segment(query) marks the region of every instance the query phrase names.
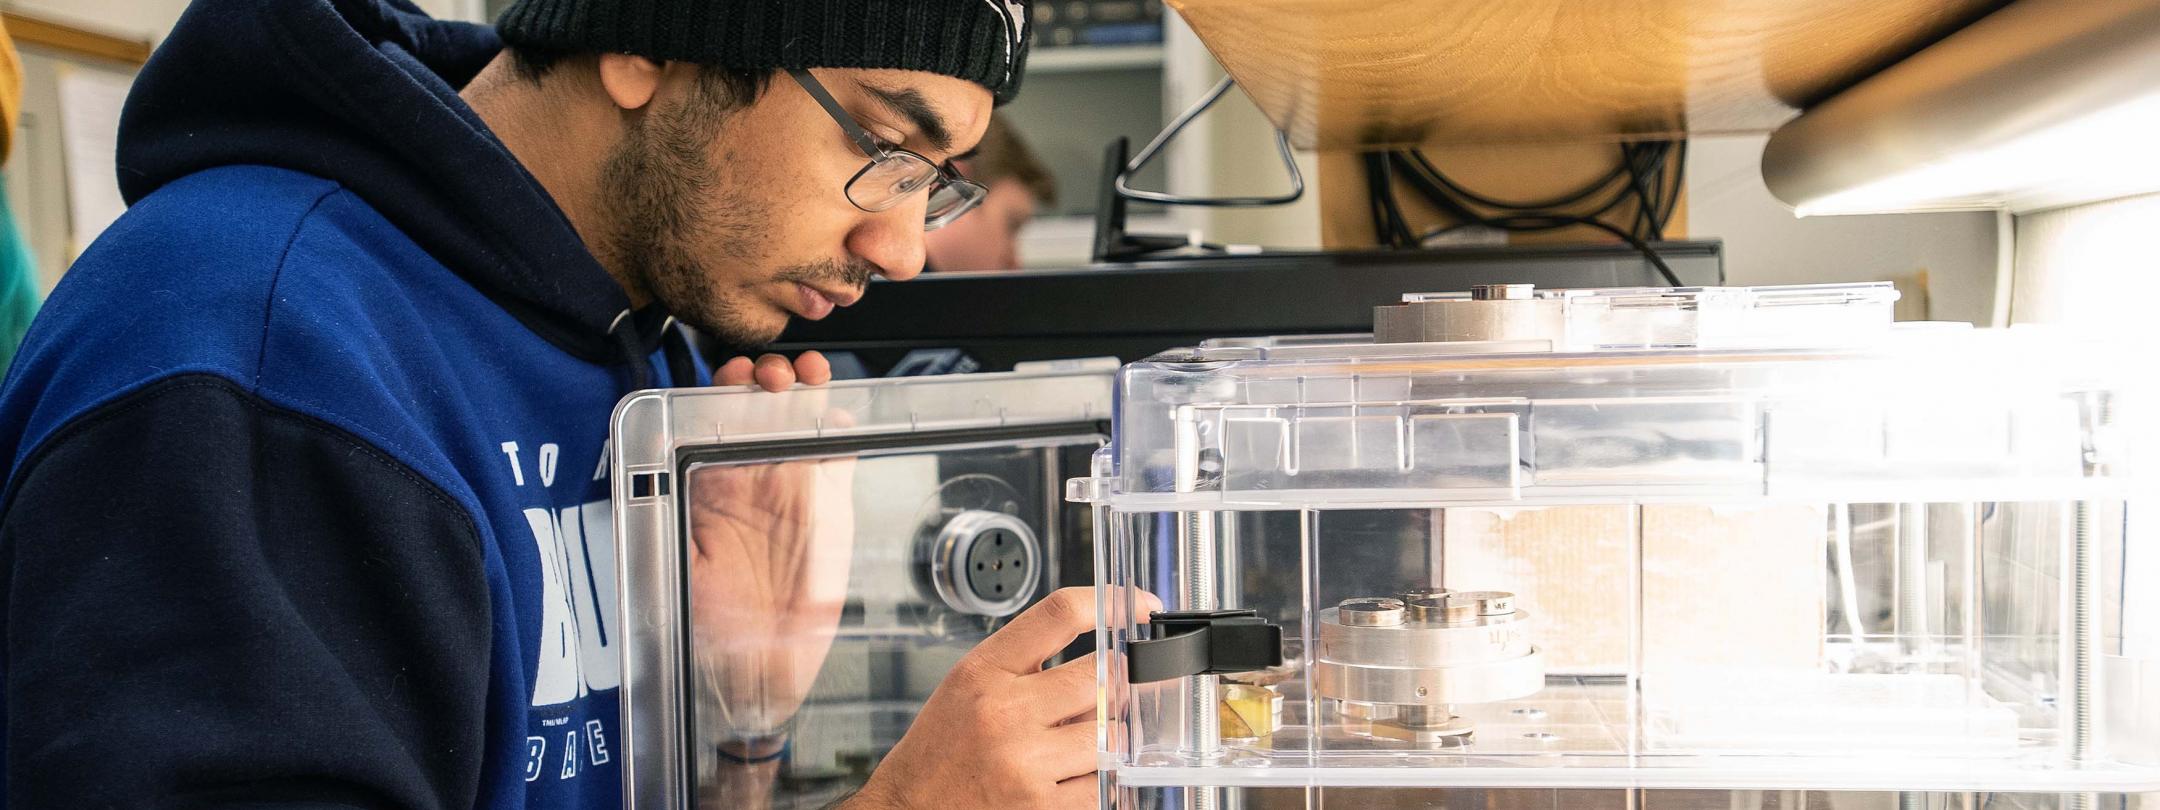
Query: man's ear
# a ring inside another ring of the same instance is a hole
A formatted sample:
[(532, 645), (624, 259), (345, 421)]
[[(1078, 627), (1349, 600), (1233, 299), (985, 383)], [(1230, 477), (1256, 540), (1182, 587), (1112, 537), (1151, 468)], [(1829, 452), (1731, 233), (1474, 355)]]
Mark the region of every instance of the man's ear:
[(639, 56), (609, 53), (600, 55), (598, 66), (600, 82), (604, 90), (618, 108), (626, 111), (644, 108), (656, 95), (661, 84), (663, 63)]

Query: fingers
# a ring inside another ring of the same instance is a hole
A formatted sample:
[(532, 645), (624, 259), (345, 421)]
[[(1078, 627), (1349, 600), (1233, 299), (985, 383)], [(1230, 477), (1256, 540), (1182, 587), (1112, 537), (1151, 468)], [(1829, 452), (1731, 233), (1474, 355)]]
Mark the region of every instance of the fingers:
[(714, 371), (714, 381), (717, 386), (735, 386), (748, 385), (753, 382), (754, 363), (751, 358), (737, 355)]
[(757, 359), (753, 373), (756, 384), (761, 388), (769, 392), (778, 392), (786, 390), (792, 386), (796, 380), (795, 370), (786, 357), (776, 354), (766, 354)]
[(1091, 654), (1021, 678), (1019, 687), (1026, 692), (1030, 712), (1045, 725), (1056, 725), (1083, 713), (1091, 715), (1096, 707), (1097, 692), (1096, 665), (1098, 654)]
[(1051, 807), (1060, 810), (1075, 810), (1097, 807), (1100, 797), (1100, 779), (1098, 774), (1090, 773), (1061, 782), (1053, 789)]
[[(1056, 591), (1016, 617), (1005, 627), (984, 640), (970, 655), (993, 668), (1018, 675), (1030, 675), (1040, 672), (1042, 663), (1059, 652), (1077, 636), (1095, 628), (1097, 604), (1095, 590), (1084, 587), (1071, 587)], [(1162, 610), (1162, 601), (1153, 594), (1137, 588), (1111, 588), (1113, 598), (1129, 598), (1133, 622), (1146, 623), (1153, 612)]]
[(1097, 730), (1094, 723), (1065, 725), (1049, 730), (1043, 742), (1044, 748), (1035, 762), (1051, 780), (1061, 783), (1067, 780), (1094, 775), (1098, 767)]
[(787, 390), (797, 383), (814, 386), (829, 383), (833, 377), (830, 362), (820, 352), (810, 351), (790, 362), (784, 355), (774, 354), (762, 355), (754, 360), (745, 356), (736, 356), (714, 370), (713, 380), (715, 385), (726, 386), (756, 385), (771, 393)]
[(969, 655), (991, 668), (1019, 675), (1039, 674), (1043, 662), (1056, 654), (1081, 633), (1092, 630), (1096, 623), (1096, 597), (1093, 587), (1071, 587), (1055, 591), (980, 643)]
[(798, 381), (806, 385), (816, 386), (828, 383), (832, 380), (832, 372), (830, 362), (818, 351), (808, 351), (797, 357), (794, 362), (794, 368)]

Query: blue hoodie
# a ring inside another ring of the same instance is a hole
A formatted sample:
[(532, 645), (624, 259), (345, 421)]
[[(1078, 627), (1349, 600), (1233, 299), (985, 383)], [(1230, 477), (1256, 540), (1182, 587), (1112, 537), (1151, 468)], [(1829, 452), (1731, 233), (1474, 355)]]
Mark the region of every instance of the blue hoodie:
[(34, 324), (0, 392), (0, 456), (9, 463), (0, 527), (6, 797), (14, 807), (262, 806), (448, 808), (619, 807), (618, 639), (605, 442), (611, 408), (624, 392), (656, 380), (700, 373), (676, 332), (630, 306), (549, 197), (455, 93), (500, 50), (489, 28), (431, 21), (401, 0), (197, 0), (140, 75), (123, 114), (117, 166), (129, 209), (73, 266)]

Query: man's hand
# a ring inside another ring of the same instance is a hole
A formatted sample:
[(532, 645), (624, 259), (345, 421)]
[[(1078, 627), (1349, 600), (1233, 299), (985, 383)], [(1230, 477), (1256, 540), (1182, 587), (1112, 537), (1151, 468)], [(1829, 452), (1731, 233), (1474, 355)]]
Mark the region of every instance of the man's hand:
[(851, 810), (956, 810), (1026, 808), (1069, 810), (1095, 807), (1098, 800), (1096, 738), (1096, 654), (1044, 670), (1042, 664), (1078, 636), (1095, 626), (1097, 600), (1093, 588), (1067, 588), (1056, 591), (977, 646), (951, 669), (908, 731), (859, 792), (841, 807)]
[(829, 653), (845, 604), (856, 529), (853, 511), (853, 457), (754, 464), (693, 466), (688, 478), (690, 532), (689, 591), (700, 729), (723, 737), (772, 733), (799, 710)]
[(785, 391), (797, 382), (811, 386), (824, 385), (832, 380), (831, 364), (819, 351), (806, 351), (790, 362), (784, 355), (766, 354), (754, 360), (746, 356), (737, 356), (714, 370), (714, 385), (731, 386), (755, 384), (769, 392)]

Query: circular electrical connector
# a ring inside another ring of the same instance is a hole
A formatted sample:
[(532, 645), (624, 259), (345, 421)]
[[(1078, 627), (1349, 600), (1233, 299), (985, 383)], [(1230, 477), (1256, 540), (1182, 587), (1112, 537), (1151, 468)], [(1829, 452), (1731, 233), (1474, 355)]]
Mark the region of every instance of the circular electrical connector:
[(954, 515), (933, 535), (925, 535), (926, 548), (919, 556), (928, 562), (928, 581), (941, 601), (960, 613), (997, 617), (1012, 615), (1028, 604), (1037, 591), (1043, 565), (1043, 554), (1033, 529), (1017, 517), (1000, 512), (969, 510)]

